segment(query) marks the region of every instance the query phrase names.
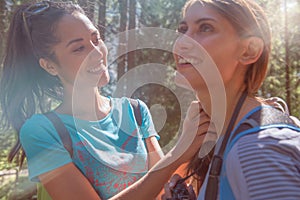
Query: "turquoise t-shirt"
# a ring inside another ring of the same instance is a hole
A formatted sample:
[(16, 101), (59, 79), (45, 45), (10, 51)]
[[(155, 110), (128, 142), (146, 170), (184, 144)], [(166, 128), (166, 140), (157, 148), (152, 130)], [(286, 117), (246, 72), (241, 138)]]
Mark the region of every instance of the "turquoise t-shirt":
[(20, 137), (21, 143), (25, 151), (27, 158), (29, 173), (29, 178), (33, 181), (39, 181), (38, 176), (62, 166), (68, 163), (73, 162), (88, 179), (98, 193), (101, 198), (105, 199), (110, 198), (142, 177), (148, 170), (147, 150), (143, 139), (153, 136), (159, 137), (155, 130), (150, 113), (146, 105), (139, 100), (142, 119), (142, 126), (138, 126), (134, 116), (134, 112), (132, 106), (127, 98), (110, 98), (112, 107), (111, 112), (103, 119), (96, 121), (89, 121), (77, 119), (69, 115), (57, 114), (64, 123), (70, 134), (72, 142), (73, 152), (73, 158), (70, 157), (69, 152), (65, 149), (59, 136), (51, 122), (43, 114), (36, 114), (26, 121), (20, 132)]

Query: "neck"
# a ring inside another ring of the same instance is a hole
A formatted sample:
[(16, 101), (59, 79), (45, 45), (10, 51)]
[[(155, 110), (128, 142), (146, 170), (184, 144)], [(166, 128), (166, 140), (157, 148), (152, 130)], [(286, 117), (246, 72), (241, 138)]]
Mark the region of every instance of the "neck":
[[(225, 87), (225, 91), (224, 89), (219, 91), (220, 92), (215, 92), (215, 94), (210, 94), (208, 90), (206, 91), (197, 92), (197, 96), (204, 110), (211, 118), (211, 120), (214, 124), (216, 128), (217, 133), (222, 134), (223, 134), (226, 129), (235, 109), (236, 106), (244, 90), (244, 87), (233, 89), (233, 87), (229, 88), (231, 89)], [(241, 114), (243, 109), (245, 105), (245, 102), (242, 107), (238, 117), (236, 121), (237, 122), (242, 118), (243, 114)]]
[(62, 103), (57, 110), (57, 112), (72, 115), (77, 118), (96, 121), (104, 117), (109, 113), (110, 109), (110, 104), (109, 99), (105, 97), (100, 94), (97, 87), (89, 89), (85, 88), (74, 90), (65, 90), (64, 93), (64, 98)]

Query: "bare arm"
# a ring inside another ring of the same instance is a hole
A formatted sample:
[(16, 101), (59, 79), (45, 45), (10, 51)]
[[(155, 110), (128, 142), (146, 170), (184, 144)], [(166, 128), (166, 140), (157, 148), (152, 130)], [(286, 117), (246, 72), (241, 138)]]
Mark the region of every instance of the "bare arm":
[(120, 193), (111, 198), (110, 200), (130, 200), (134, 199), (153, 200), (159, 193), (162, 189), (165, 182), (167, 182), (175, 170), (177, 169), (178, 165), (175, 163), (162, 168), (159, 167), (163, 164), (165, 160), (166, 160), (168, 155), (165, 157), (156, 165), (143, 177), (138, 181), (130, 187), (124, 190)]
[(134, 184), (129, 187), (113, 197), (109, 200), (130, 200), (134, 199), (153, 200), (159, 193), (162, 189), (164, 185), (181, 164), (185, 163), (191, 159), (193, 155), (198, 152), (206, 133), (209, 125), (209, 119), (202, 117), (199, 123), (199, 110), (193, 103), (192, 107), (194, 112), (188, 112), (188, 119), (184, 125), (183, 132), (178, 142), (174, 148), (164, 157), (143, 177)]
[(53, 200), (64, 200), (68, 199), (77, 200), (87, 199), (92, 200), (100, 200), (100, 198), (89, 182), (85, 177), (76, 167), (73, 163), (69, 163), (52, 171), (46, 173), (39, 176), (39, 178), (49, 194)]
[(148, 153), (149, 165), (149, 169), (155, 165), (160, 159), (164, 157), (164, 155), (158, 142), (155, 136), (151, 136), (153, 137), (146, 138), (145, 140)]
[(198, 150), (204, 137), (203, 135), (196, 138), (192, 145), (191, 144), (192, 148), (189, 148), (189, 152), (188, 154), (184, 153), (179, 159), (174, 160), (174, 158), (178, 158), (177, 154), (178, 148), (172, 150), (163, 158), (143, 177), (134, 184), (113, 197), (109, 200), (130, 200), (134, 199), (153, 200), (160, 192), (163, 188), (164, 184), (168, 181), (173, 174), (182, 163), (185, 163), (187, 158), (190, 158), (189, 154), (190, 153), (193, 154)]

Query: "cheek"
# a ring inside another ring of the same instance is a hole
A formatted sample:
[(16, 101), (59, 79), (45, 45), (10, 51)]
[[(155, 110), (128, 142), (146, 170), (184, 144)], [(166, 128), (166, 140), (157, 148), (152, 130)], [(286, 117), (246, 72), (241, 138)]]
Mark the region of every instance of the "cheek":
[(108, 52), (108, 50), (105, 44), (104, 43), (99, 45), (100, 49), (99, 49), (103, 55), (104, 58), (106, 59)]
[(77, 58), (70, 59), (66, 57), (63, 59), (61, 59), (59, 69), (59, 76), (67, 82), (72, 83), (74, 82), (77, 77), (79, 73), (81, 61)]
[(102, 51), (104, 55), (107, 56), (108, 52), (108, 50), (106, 46), (104, 45), (102, 45), (101, 48), (101, 53)]
[(109, 83), (110, 78), (109, 73), (107, 70), (100, 78), (97, 85), (98, 87), (102, 87)]
[(234, 71), (235, 71), (238, 64), (238, 57), (236, 51), (237, 49), (233, 42), (230, 46), (230, 44), (225, 45), (227, 44), (216, 46), (215, 48), (209, 49), (207, 50), (211, 57), (215, 63), (217, 67), (224, 79), (228, 79), (224, 77), (231, 76)]
[(108, 52), (106, 51), (104, 51), (103, 54), (103, 58), (102, 58), (104, 62), (104, 65), (107, 66), (108, 64), (108, 63), (107, 59), (108, 61), (107, 56)]

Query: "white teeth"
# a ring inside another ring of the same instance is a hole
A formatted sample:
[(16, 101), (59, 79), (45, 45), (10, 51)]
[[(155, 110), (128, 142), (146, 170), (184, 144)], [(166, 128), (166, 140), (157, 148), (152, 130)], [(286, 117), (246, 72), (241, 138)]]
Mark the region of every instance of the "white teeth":
[(100, 64), (99, 62), (100, 66), (86, 70), (89, 72), (92, 73), (97, 73), (104, 70), (105, 67), (103, 63), (103, 60), (100, 60)]
[(179, 58), (178, 63), (181, 64), (190, 64), (197, 65), (198, 62), (196, 62), (198, 61), (192, 58), (184, 59), (186, 58)]
[(103, 69), (103, 67), (99, 66), (101, 67), (92, 68), (94, 69), (89, 69), (88, 72), (94, 73), (99, 71)]

